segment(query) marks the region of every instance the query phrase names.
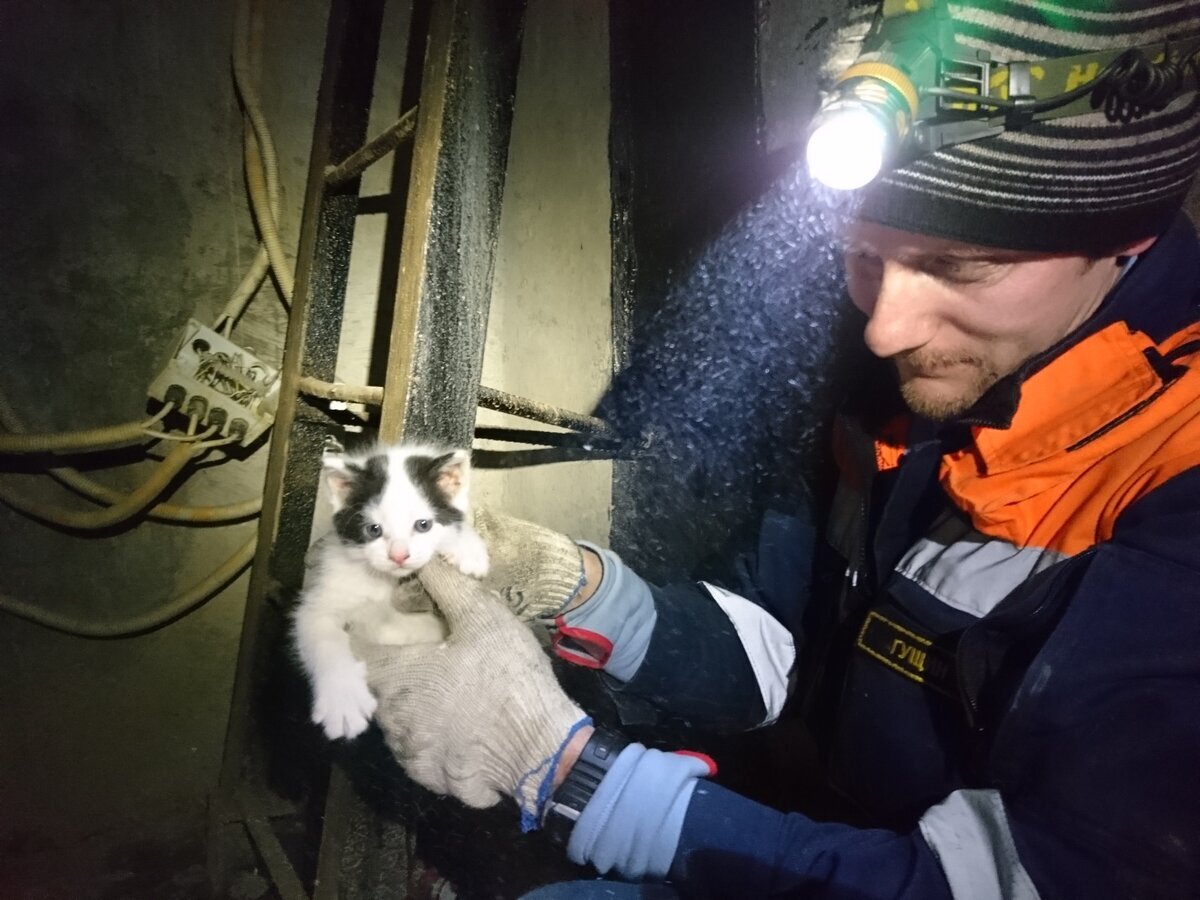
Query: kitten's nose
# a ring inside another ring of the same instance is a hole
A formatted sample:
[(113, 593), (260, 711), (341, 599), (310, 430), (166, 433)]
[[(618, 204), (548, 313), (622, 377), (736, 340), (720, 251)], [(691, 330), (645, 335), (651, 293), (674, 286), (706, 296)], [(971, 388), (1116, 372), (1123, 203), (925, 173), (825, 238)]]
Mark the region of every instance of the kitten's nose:
[(403, 548), (396, 546), (392, 546), (389, 550), (389, 559), (398, 565), (403, 565), (408, 559), (410, 554)]

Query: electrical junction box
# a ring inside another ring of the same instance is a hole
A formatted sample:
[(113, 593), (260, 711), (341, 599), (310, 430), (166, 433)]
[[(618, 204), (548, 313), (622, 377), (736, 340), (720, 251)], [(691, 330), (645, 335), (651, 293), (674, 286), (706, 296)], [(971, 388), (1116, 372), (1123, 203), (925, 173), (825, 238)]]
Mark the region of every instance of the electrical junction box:
[(216, 425), (221, 436), (237, 436), (242, 445), (249, 445), (273, 423), (279, 392), (279, 373), (213, 329), (193, 320), (189, 320), (179, 341), (165, 367), (149, 386), (148, 396), (163, 403), (173, 403), (178, 411), (188, 416), (196, 415), (204, 431)]

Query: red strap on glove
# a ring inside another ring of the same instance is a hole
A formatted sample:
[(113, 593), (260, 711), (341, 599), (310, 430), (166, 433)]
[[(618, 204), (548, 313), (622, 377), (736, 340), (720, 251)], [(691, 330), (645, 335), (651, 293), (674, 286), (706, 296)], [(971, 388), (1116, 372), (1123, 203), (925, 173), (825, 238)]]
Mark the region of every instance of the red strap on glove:
[(570, 663), (592, 669), (602, 669), (612, 655), (613, 645), (609, 639), (600, 633), (567, 625), (561, 615), (555, 618), (556, 631), (551, 635), (551, 648), (556, 655)]

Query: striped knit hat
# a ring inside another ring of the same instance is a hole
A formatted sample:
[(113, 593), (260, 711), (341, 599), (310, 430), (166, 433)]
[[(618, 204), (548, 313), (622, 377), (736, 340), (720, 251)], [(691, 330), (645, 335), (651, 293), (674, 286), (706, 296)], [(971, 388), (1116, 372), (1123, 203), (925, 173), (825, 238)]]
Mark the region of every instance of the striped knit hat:
[[(860, 217), (897, 228), (982, 245), (1033, 251), (1106, 253), (1163, 231), (1181, 207), (1200, 161), (1200, 96), (1190, 75), (1188, 90), (1162, 110), (1127, 123), (1110, 122), (1102, 111), (1042, 122), (990, 138), (955, 145), (914, 160), (883, 174), (864, 194)], [(1143, 45), (1170, 38), (1188, 38), (1200, 34), (1200, 0), (950, 0), (959, 45), (972, 50), (986, 50), (999, 62), (1031, 60)]]

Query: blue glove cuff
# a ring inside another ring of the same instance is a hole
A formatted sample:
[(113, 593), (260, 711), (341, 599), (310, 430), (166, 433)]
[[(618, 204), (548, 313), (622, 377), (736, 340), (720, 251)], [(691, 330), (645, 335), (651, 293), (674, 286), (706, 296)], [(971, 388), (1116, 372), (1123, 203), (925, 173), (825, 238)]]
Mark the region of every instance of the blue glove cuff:
[(566, 746), (580, 729), (593, 724), (591, 717), (586, 715), (574, 723), (553, 754), (523, 775), (515, 787), (513, 794), (520, 810), (522, 832), (528, 833), (538, 828), (552, 793), (554, 780)]
[(603, 571), (601, 583), (591, 599), (558, 617), (560, 632), (567, 639), (578, 634), (594, 655), (597, 646), (602, 646), (608, 655), (601, 660), (603, 670), (609, 675), (626, 682), (633, 678), (646, 655), (657, 618), (657, 614), (649, 586), (611, 551), (581, 540), (579, 545), (595, 552), (601, 560)]
[(637, 743), (626, 746), (602, 780), (574, 826), (567, 848), (569, 859), (578, 864), (591, 864), (603, 875), (615, 869), (622, 877), (631, 879), (664, 878), (669, 871), (677, 849), (687, 809), (699, 777), (709, 774), (709, 765), (698, 757), (650, 750)]

